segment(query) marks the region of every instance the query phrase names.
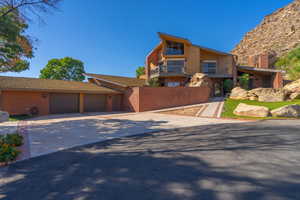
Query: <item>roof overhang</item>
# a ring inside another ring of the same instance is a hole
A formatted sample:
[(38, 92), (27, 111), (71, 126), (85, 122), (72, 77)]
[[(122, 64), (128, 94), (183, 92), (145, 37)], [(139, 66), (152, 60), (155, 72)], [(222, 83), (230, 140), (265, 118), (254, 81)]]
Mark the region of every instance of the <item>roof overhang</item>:
[(80, 90), (64, 90), (52, 89), (48, 89), (30, 88), (1, 88), (0, 90), (0, 94), (2, 90), (2, 92), (9, 91), (20, 91), (33, 92), (37, 92), (54, 93), (77, 93), (94, 94), (121, 94), (121, 92), (115, 91), (98, 91)]
[(284, 71), (280, 70), (272, 69), (258, 68), (246, 66), (237, 66), (238, 71), (246, 73), (255, 74), (259, 74), (266, 75), (276, 73), (284, 73)]
[(172, 35), (160, 32), (158, 32), (159, 37), (163, 40), (169, 40), (173, 41), (180, 42), (188, 44), (192, 44), (191, 43), (188, 39)]
[(112, 84), (118, 85), (118, 86), (126, 88), (130, 86), (128, 86), (117, 82), (107, 80), (107, 79), (100, 78), (92, 75), (91, 74), (83, 73), (84, 76), (85, 74), (85, 76), (93, 78), (98, 80)]

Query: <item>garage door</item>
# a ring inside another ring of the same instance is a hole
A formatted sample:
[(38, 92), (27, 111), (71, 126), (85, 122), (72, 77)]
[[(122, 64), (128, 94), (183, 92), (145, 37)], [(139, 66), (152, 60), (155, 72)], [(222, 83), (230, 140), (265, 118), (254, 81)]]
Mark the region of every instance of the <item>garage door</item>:
[(84, 97), (84, 112), (105, 112), (106, 110), (106, 95), (90, 94), (85, 94)]
[(112, 97), (112, 110), (115, 111), (121, 111), (122, 96), (120, 95), (115, 95), (113, 96)]
[(73, 113), (75, 113), (79, 112), (79, 94), (52, 93), (51, 95), (50, 93), (50, 113), (53, 114)]

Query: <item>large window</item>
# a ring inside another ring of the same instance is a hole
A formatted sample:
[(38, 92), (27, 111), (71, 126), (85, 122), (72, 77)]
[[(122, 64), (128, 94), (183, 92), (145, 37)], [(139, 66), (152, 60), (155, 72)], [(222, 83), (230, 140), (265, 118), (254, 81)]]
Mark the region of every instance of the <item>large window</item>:
[(167, 66), (168, 72), (173, 72), (182, 73), (184, 70), (184, 65), (185, 61), (183, 60), (167, 60)]
[(180, 86), (180, 82), (167, 82), (167, 87), (179, 87)]
[(203, 61), (202, 64), (202, 72), (208, 74), (216, 74), (217, 72), (217, 62), (212, 60), (208, 61)]
[(183, 55), (184, 53), (184, 45), (183, 43), (179, 43), (170, 41), (166, 41), (166, 49), (165, 54), (168, 55)]

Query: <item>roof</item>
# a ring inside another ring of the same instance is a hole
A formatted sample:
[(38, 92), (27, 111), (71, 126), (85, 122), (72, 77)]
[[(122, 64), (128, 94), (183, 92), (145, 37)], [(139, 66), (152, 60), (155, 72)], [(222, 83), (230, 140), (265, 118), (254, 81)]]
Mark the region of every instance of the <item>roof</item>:
[(191, 44), (192, 45), (199, 48), (207, 51), (216, 53), (224, 55), (232, 55), (232, 54), (225, 52), (210, 48), (205, 47), (200, 45), (194, 44), (191, 43), (189, 39), (173, 35), (165, 33), (159, 32), (158, 33), (159, 37), (162, 38), (172, 38), (184, 41)]
[(33, 91), (57, 92), (80, 93), (97, 93), (101, 94), (114, 93), (119, 93), (119, 92), (106, 88), (98, 86), (94, 84), (90, 83), (75, 81), (54, 80), (33, 78), (18, 77), (0, 76), (0, 90), (4, 90)]
[(97, 74), (85, 73), (84, 75), (88, 76), (89, 77), (95, 78), (102, 81), (117, 85), (124, 87), (141, 87), (146, 85), (146, 84), (145, 80), (136, 78), (129, 77), (117, 76), (107, 75)]
[(279, 72), (283, 73), (285, 71), (273, 69), (259, 68), (252, 67), (248, 66), (238, 66), (238, 69), (241, 71), (251, 71), (256, 72), (271, 73), (275, 73)]

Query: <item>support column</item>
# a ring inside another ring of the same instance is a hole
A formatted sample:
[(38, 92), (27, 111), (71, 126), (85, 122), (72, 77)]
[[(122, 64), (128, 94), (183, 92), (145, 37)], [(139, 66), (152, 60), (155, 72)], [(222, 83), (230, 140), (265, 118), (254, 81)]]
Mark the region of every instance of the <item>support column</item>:
[(110, 95), (107, 96), (106, 108), (107, 112), (112, 112), (113, 108), (112, 110), (112, 96)]
[(84, 94), (82, 93), (80, 93), (79, 106), (80, 106), (79, 109), (80, 113), (84, 113)]

